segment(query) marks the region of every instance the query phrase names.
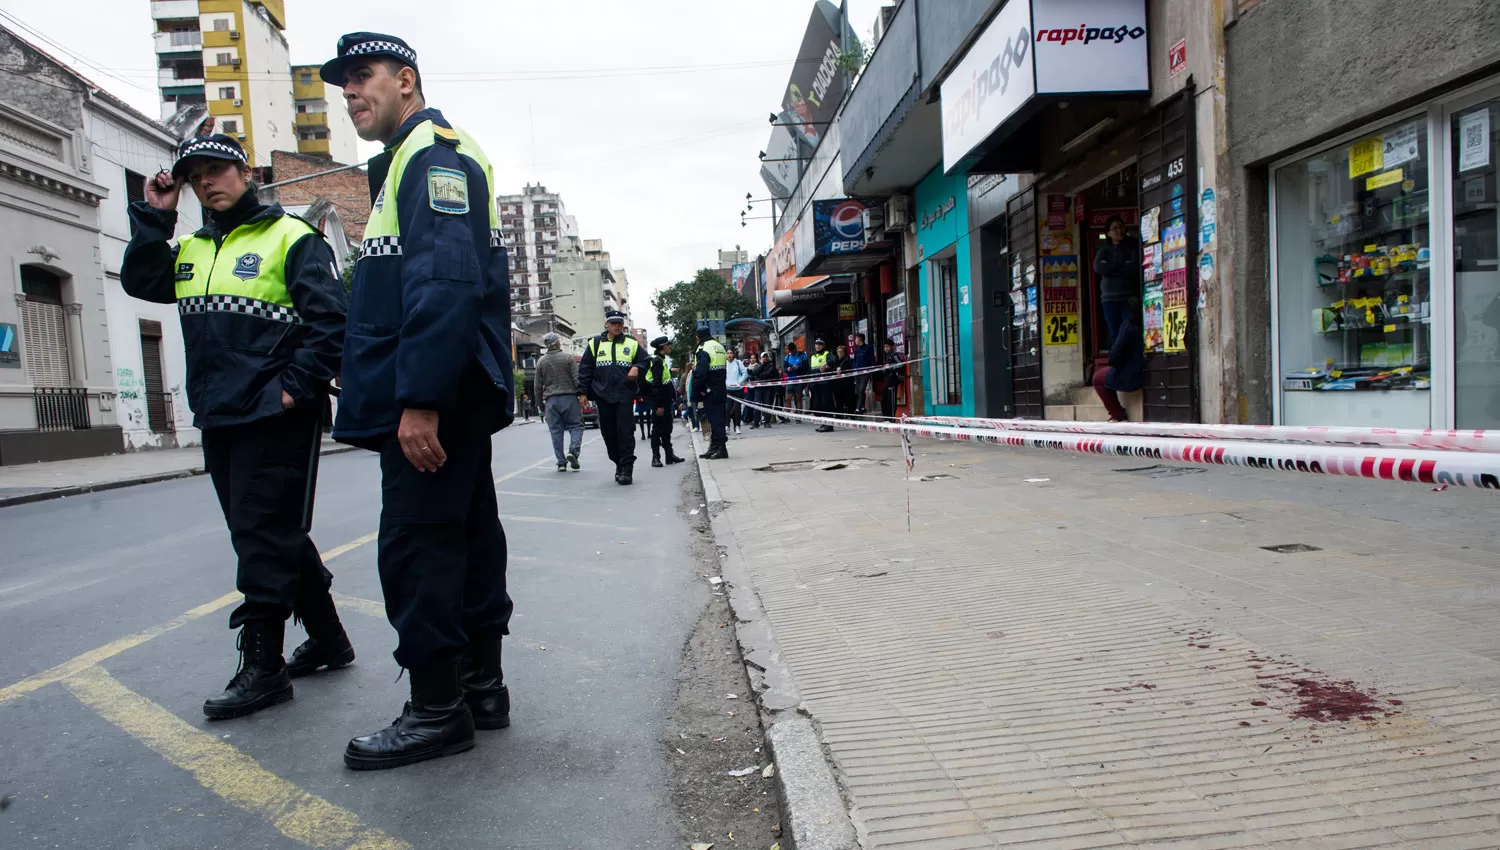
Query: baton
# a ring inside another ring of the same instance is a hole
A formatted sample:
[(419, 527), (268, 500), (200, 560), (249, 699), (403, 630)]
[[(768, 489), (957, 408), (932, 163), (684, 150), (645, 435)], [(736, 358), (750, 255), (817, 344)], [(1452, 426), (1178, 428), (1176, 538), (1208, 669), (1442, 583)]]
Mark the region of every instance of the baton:
[(317, 482), (321, 453), (322, 433), (329, 404), (329, 395), (338, 396), (338, 389), (330, 386), (327, 394), (319, 397), (316, 413), (314, 417), (314, 429), (307, 469), (307, 481), (305, 486), (301, 528), (304, 533), (310, 533), (312, 526)]

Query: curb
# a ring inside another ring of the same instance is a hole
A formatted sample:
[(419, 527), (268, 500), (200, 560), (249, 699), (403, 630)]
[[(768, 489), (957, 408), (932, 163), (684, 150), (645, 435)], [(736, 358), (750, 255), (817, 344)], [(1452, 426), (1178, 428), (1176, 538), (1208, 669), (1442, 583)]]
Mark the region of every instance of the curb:
[[(801, 709), (801, 694), (783, 656), (738, 547), (722, 516), (723, 495), (712, 475), (709, 462), (697, 459), (711, 531), (723, 554), (720, 571), (728, 590), (728, 601), (736, 622), (736, 635), (761, 716), (768, 752), (775, 763), (784, 846), (801, 850), (858, 850), (861, 846), (842, 793), (813, 722)], [(703, 448), (698, 431), (691, 432), (695, 457)]]
[[(9, 497), (0, 497), (0, 508), (15, 506), (125, 488), (135, 486), (199, 476), (206, 472), (205, 467), (190, 467), (183, 469), (110, 481), (94, 482), (88, 484), (48, 489)], [(340, 445), (320, 452), (323, 457), (355, 451), (357, 447)]]

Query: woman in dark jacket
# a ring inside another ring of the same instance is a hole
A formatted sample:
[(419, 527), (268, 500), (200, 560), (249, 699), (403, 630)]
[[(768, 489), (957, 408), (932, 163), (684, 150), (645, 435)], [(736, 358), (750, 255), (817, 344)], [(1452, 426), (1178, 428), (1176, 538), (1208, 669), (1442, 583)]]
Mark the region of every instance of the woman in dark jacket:
[(1117, 392), (1135, 392), (1143, 385), (1144, 351), (1143, 333), (1140, 321), (1140, 302), (1134, 297), (1123, 303), (1122, 324), (1112, 344), (1109, 355), (1109, 367), (1095, 370), (1093, 382), (1095, 390), (1109, 413), (1111, 422), (1128, 422), (1128, 414), (1118, 399)]
[[(752, 388), (755, 403), (767, 407), (775, 407), (777, 394), (781, 389), (770, 384), (780, 380), (780, 373), (769, 351), (764, 351), (760, 353), (759, 363), (750, 375), (755, 382), (765, 382), (766, 385)], [(752, 410), (751, 428), (772, 427), (775, 417), (771, 415), (757, 410)]]
[(1093, 268), (1098, 278), (1099, 297), (1107, 331), (1106, 339), (1112, 344), (1117, 338), (1124, 319), (1128, 299), (1139, 297), (1140, 256), (1136, 243), (1127, 237), (1123, 220), (1118, 216), (1111, 216), (1107, 223), (1107, 242), (1096, 250)]

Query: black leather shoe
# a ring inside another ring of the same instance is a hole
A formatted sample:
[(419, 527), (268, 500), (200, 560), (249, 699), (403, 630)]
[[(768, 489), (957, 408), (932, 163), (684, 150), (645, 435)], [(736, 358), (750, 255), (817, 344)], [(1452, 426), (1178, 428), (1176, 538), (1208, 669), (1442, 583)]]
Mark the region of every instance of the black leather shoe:
[(259, 620), (247, 623), (242, 627), (238, 640), (241, 657), (239, 669), (222, 694), (205, 701), (203, 708), (205, 716), (213, 721), (245, 716), (271, 706), (289, 701), (293, 698), (293, 685), (281, 655), (285, 624), (281, 621)]
[(469, 657), (465, 660), (461, 676), (464, 699), (469, 708), (476, 729), (485, 730), (503, 729), (510, 725), (510, 702), (508, 688), (504, 685), (501, 661), (502, 640), (497, 639), (492, 641), (478, 641), (473, 644)]
[(622, 485), (631, 485), (633, 481), (633, 460), (622, 461), (619, 466), (619, 471), (616, 478), (617, 482)]
[(685, 459), (674, 454), (669, 453), (666, 458), (665, 463), (669, 465), (685, 462)]
[(659, 456), (653, 456), (651, 463), (652, 468), (659, 468), (664, 466), (663, 462)]
[(299, 678), (322, 670), (334, 670), (351, 664), (355, 658), (355, 653), (346, 633), (341, 628), (336, 637), (319, 639), (311, 637), (294, 650), (286, 665), (286, 671), (291, 678)]
[(347, 746), (344, 758), (347, 767), (357, 770), (389, 769), (470, 750), (475, 744), (474, 722), (460, 689), (456, 667), (450, 665), (440, 668), (410, 671), (412, 698), (406, 704), (401, 715), (388, 727), (372, 734), (352, 739)]

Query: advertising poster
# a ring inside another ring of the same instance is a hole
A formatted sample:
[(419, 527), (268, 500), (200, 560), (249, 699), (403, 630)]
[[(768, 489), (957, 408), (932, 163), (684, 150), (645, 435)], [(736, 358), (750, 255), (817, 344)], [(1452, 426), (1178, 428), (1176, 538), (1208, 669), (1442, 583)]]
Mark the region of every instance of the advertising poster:
[(1162, 285), (1162, 323), (1163, 351), (1168, 354), (1186, 352), (1186, 344), (1188, 285), (1187, 272), (1184, 268), (1166, 272)]
[[(1487, 106), (1459, 117), (1458, 135), (1459, 155), (1458, 170), (1462, 172), (1485, 167), (1490, 164), (1490, 129), (1489, 110)], [(1351, 176), (1355, 176), (1351, 163)]]
[(1160, 207), (1153, 207), (1141, 216), (1139, 229), (1141, 241), (1145, 243), (1156, 243), (1159, 239)]
[(1161, 353), (1163, 346), (1163, 282), (1158, 281), (1145, 284), (1143, 292), (1143, 320), (1144, 346), (1146, 354)]
[[(890, 243), (886, 239), (866, 240), (870, 234), (883, 234), (883, 208), (878, 202), (855, 199), (815, 201), (812, 210), (813, 243), (816, 254), (828, 256), (860, 253), (869, 249), (883, 248)], [(867, 217), (871, 220), (870, 232), (864, 227)]]
[(17, 324), (10, 323), (0, 323), (0, 368), (20, 368), (21, 362)]
[(750, 283), (751, 275), (754, 268), (754, 263), (742, 263), (731, 266), (731, 282), (736, 291), (741, 294), (749, 294), (745, 291)]
[(1049, 346), (1076, 345), (1079, 339), (1079, 280), (1078, 260), (1076, 255), (1061, 255), (1042, 258), (1042, 297), (1045, 320), (1044, 334), (1045, 344)]

